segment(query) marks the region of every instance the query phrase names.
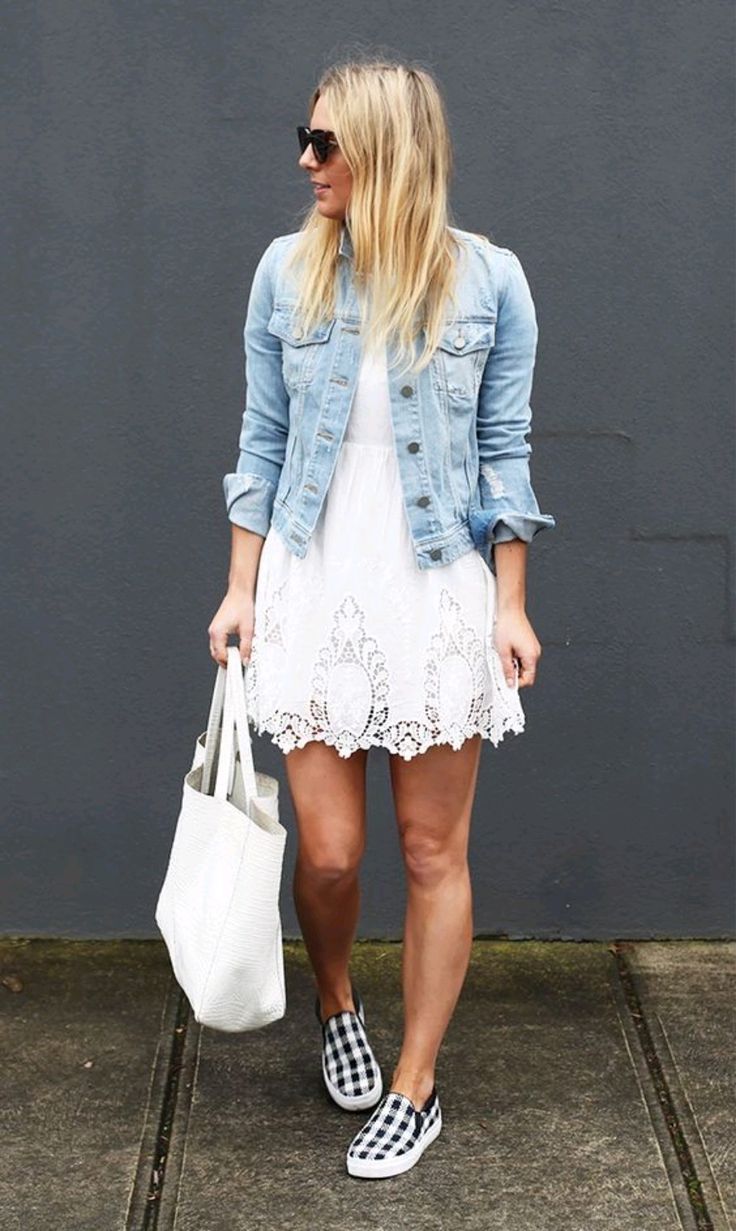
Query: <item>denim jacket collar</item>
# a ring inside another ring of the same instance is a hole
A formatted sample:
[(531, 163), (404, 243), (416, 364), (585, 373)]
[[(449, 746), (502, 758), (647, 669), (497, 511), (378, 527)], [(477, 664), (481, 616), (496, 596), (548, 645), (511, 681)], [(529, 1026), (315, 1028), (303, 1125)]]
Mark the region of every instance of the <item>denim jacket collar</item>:
[(344, 255), (352, 261), (354, 254), (352, 239), (347, 224), (343, 221), (341, 229), (341, 235), (339, 249), (339, 254)]

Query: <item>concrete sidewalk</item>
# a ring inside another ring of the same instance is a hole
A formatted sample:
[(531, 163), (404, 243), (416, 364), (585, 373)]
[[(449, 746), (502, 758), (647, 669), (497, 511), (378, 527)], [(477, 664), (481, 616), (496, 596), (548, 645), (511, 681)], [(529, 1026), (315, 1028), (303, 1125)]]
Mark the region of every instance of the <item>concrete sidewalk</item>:
[[(445, 1120), (441, 1135), (410, 1173), (380, 1182), (355, 1180), (345, 1173), (344, 1151), (366, 1114), (343, 1112), (330, 1102), (322, 1084), (311, 972), (302, 944), (285, 944), (288, 1001), (286, 1018), (258, 1032), (228, 1036), (197, 1027), (174, 980), (162, 942), (0, 941), (3, 1089), (0, 1105), (0, 1231), (344, 1231), (628, 1231), (727, 1230), (736, 1205), (733, 1073), (735, 944), (714, 942), (601, 944), (477, 941), (460, 1000), (440, 1055), (437, 1080)], [(400, 944), (358, 943), (351, 968), (365, 1001), (371, 1038), (388, 1083), (401, 1036)]]

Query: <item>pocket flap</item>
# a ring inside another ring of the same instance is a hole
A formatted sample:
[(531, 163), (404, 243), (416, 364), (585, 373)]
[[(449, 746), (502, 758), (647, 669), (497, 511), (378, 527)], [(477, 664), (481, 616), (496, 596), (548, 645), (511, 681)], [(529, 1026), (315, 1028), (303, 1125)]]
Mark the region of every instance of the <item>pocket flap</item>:
[(268, 331), (294, 347), (326, 342), (329, 338), (334, 325), (334, 318), (327, 321), (318, 322), (308, 331), (304, 331), (295, 316), (292, 308), (278, 306), (274, 309), (268, 324)]
[(488, 349), (494, 345), (495, 339), (496, 320), (492, 318), (461, 318), (448, 324), (441, 336), (438, 344), (441, 349), (452, 354), (461, 356), (479, 350)]

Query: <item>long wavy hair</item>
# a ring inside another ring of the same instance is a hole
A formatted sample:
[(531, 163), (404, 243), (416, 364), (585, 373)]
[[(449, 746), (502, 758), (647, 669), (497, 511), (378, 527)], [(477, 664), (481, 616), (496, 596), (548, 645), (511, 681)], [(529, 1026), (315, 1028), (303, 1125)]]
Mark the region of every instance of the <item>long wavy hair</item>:
[[(393, 338), (403, 370), (417, 371), (428, 363), (445, 326), (449, 300), (457, 304), (454, 290), (461, 245), (451, 231), (448, 192), (453, 156), (444, 102), (435, 80), (426, 69), (376, 57), (339, 63), (325, 69), (309, 101), (309, 116), (323, 93), (329, 102), (332, 129), (353, 176), (345, 220), (353, 244), (353, 281), (361, 304), (364, 346), (369, 350)], [(315, 203), (308, 212), (290, 258), (289, 267), (299, 267), (297, 310), (305, 329), (335, 314), (338, 255), (343, 222), (321, 215)], [(422, 328), (426, 331), (425, 344), (414, 365), (414, 340)]]

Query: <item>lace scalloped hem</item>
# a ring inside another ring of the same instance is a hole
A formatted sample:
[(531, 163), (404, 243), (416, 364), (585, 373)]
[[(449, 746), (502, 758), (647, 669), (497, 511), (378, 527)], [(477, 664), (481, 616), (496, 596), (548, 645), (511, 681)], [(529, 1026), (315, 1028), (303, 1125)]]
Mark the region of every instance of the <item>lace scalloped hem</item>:
[(258, 735), (269, 734), (273, 742), (285, 753), (304, 746), (311, 741), (319, 741), (335, 748), (341, 757), (347, 758), (360, 749), (383, 747), (390, 753), (399, 755), (407, 761), (425, 752), (430, 746), (450, 744), (456, 752), (466, 740), (479, 734), (496, 747), (507, 734), (521, 734), (525, 728), (525, 716), (521, 713), (507, 713), (501, 717), (494, 713), (488, 713), (475, 723), (438, 730), (423, 722), (407, 720), (396, 723), (382, 731), (359, 736), (348, 730), (338, 731), (325, 729), (311, 723), (300, 714), (276, 712), (262, 720), (250, 712), (248, 718)]

